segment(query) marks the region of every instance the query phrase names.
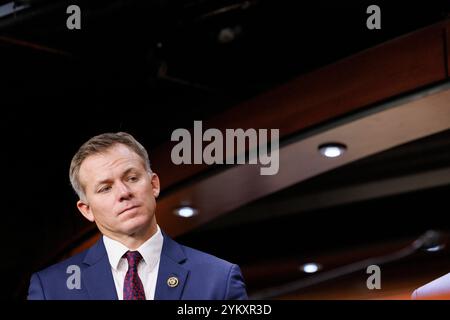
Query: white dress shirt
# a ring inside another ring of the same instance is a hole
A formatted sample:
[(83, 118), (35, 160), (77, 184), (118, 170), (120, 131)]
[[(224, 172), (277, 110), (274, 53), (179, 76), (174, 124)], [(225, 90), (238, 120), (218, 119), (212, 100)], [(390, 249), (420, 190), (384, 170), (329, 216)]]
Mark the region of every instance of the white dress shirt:
[[(153, 300), (155, 295), (156, 285), (160, 259), (163, 243), (163, 237), (158, 225), (157, 227), (157, 232), (137, 249), (143, 258), (138, 266), (138, 274), (144, 287), (145, 295), (147, 300)], [(119, 242), (103, 235), (103, 240), (111, 267), (118, 298), (119, 300), (123, 300), (123, 289), (125, 277), (128, 269), (128, 262), (123, 256), (127, 251), (131, 250)]]

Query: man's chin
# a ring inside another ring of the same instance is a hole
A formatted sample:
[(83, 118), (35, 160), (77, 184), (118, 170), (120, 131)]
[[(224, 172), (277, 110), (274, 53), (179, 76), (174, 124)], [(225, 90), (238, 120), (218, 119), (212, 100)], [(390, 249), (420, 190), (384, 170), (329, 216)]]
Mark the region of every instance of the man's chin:
[(151, 219), (150, 219), (146, 217), (135, 217), (131, 219), (129, 219), (123, 223), (123, 230), (124, 230), (126, 234), (130, 235), (147, 233), (151, 228)]

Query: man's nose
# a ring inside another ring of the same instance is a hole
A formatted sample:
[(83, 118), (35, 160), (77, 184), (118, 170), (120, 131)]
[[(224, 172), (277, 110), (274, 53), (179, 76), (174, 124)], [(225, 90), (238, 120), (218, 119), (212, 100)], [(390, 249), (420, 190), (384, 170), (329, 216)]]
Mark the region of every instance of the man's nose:
[(132, 191), (130, 189), (127, 185), (121, 182), (118, 184), (117, 191), (118, 189), (118, 195), (119, 201), (129, 200), (129, 199), (133, 197)]

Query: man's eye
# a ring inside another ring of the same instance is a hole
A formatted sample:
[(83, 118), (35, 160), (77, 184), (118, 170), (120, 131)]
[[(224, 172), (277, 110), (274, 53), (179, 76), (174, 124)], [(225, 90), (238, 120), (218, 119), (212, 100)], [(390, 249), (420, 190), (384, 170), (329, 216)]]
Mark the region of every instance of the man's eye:
[(109, 191), (111, 188), (110, 186), (107, 186), (103, 187), (97, 192), (102, 193)]
[(138, 181), (138, 177), (136, 176), (131, 176), (127, 179), (129, 180), (127, 181), (134, 182)]

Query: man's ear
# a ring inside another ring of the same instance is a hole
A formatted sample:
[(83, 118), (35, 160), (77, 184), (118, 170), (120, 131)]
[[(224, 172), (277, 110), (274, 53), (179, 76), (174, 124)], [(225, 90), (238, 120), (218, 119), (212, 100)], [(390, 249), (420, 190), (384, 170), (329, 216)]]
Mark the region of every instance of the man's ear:
[(94, 222), (95, 220), (89, 205), (81, 200), (80, 199), (77, 203), (77, 207), (80, 212), (82, 213), (85, 218), (91, 222)]
[(151, 173), (151, 180), (153, 195), (156, 199), (159, 195), (160, 191), (160, 183), (158, 175), (154, 173)]

